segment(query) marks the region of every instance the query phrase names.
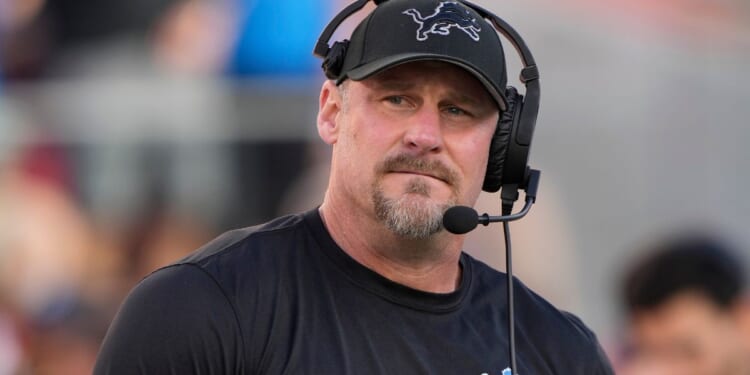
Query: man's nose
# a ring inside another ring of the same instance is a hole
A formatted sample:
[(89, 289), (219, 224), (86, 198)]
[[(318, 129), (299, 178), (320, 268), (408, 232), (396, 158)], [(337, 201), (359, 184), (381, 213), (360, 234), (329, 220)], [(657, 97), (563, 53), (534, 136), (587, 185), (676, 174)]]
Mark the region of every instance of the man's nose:
[(443, 146), (443, 136), (441, 126), (441, 119), (439, 111), (435, 109), (422, 108), (411, 117), (409, 121), (408, 127), (404, 136), (404, 143), (409, 149), (419, 153), (439, 152)]

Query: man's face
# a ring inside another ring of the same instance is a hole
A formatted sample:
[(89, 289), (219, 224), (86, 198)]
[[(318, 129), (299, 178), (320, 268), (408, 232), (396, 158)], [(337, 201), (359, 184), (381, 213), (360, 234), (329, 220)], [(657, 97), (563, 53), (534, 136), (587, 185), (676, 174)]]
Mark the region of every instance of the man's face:
[(329, 188), (336, 194), (341, 194), (367, 214), (372, 215), (395, 233), (410, 238), (425, 238), (439, 231), (444, 210), (455, 204), (473, 205), (481, 189), (486, 168), (489, 146), (498, 118), (497, 106), (482, 85), (466, 71), (451, 64), (435, 62), (414, 62), (395, 67), (362, 81), (346, 82), (340, 110), (334, 116), (337, 129), (334, 137), (326, 140), (334, 145), (331, 186)]
[(629, 374), (647, 374), (714, 375), (747, 374), (747, 362), (750, 361), (743, 349), (742, 331), (731, 309), (721, 309), (703, 295), (696, 292), (684, 292), (671, 298), (661, 305), (652, 310), (638, 312), (633, 315), (631, 331), (637, 364)]

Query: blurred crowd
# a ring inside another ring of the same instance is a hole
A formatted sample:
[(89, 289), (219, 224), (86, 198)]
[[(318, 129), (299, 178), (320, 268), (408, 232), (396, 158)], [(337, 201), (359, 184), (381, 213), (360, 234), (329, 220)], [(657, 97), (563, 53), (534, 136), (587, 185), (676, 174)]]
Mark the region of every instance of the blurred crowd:
[[(322, 29), (334, 5), (320, 6), (316, 1), (170, 0), (121, 1), (65, 0), (4, 0), (0, 2), (0, 276), (0, 374), (89, 374), (101, 340), (124, 295), (146, 274), (185, 255), (225, 229), (258, 223), (275, 215), (287, 188), (309, 161), (305, 132), (290, 137), (254, 136), (255, 129), (271, 128), (272, 117), (254, 111), (275, 111), (285, 105), (271, 102), (285, 96), (308, 96), (318, 66), (309, 51), (315, 40), (310, 30)], [(290, 114), (285, 122), (310, 123), (308, 107)], [(269, 93), (263, 78), (279, 86), (293, 81), (277, 93)], [(255, 99), (265, 95), (265, 108)]]
[[(0, 0), (0, 375), (89, 374), (101, 340), (124, 295), (146, 274), (187, 254), (224, 230), (259, 223), (276, 215), (312, 208), (320, 201), (325, 184), (326, 149), (315, 140), (314, 124), (318, 86), (323, 78), (311, 53), (318, 31), (347, 0)], [(542, 152), (536, 160), (553, 171), (544, 175), (539, 207), (517, 227), (517, 272), (525, 282), (558, 305), (577, 313), (594, 297), (587, 293), (590, 273), (583, 248), (602, 249), (580, 237), (585, 221), (573, 223), (567, 211), (576, 195), (561, 176), (577, 170), (560, 166)], [(750, 47), (750, 9), (744, 1), (673, 0), (664, 2), (612, 1), (606, 6), (594, 1), (549, 2), (537, 0), (521, 6), (519, 0), (511, 3), (510, 24), (523, 24), (521, 35), (533, 28), (530, 14), (547, 8), (535, 25), (558, 25), (549, 19), (573, 18), (579, 13), (590, 12), (589, 19), (609, 21), (615, 16), (636, 19), (647, 39), (673, 34), (699, 39), (698, 45), (713, 49)], [(621, 325), (603, 339), (616, 364), (627, 374), (666, 374), (645, 351), (658, 345), (660, 353), (675, 353), (668, 344), (640, 345), (645, 340), (628, 330), (643, 310), (632, 298), (633, 288), (611, 292), (623, 298)], [(580, 31), (562, 28), (527, 39), (552, 74), (563, 72), (577, 84), (590, 67), (579, 61), (567, 61), (563, 33), (579, 37)], [(481, 249), (477, 255), (495, 267), (503, 268), (498, 231), (477, 231), (466, 246)], [(556, 105), (552, 94), (547, 118), (565, 123), (565, 113), (554, 109), (576, 107), (575, 94)], [(546, 139), (543, 132), (534, 152), (553, 149), (547, 147), (560, 131), (551, 126)], [(487, 211), (495, 211), (495, 197), (484, 195), (478, 204)], [(545, 81), (546, 86), (566, 90), (570, 81)], [(706, 354), (686, 343), (680, 350), (699, 356)], [(505, 16), (503, 5), (477, 1)], [(737, 281), (736, 296), (744, 296), (744, 276)], [(581, 110), (570, 122), (590, 121)], [(625, 53), (611, 50), (610, 58), (619, 62)], [(606, 60), (592, 49), (589, 56), (599, 63)], [(656, 245), (633, 253), (658, 253)], [(555, 145), (559, 154), (577, 147)], [(585, 72), (566, 72), (564, 67), (574, 65)], [(737, 246), (735, 253), (747, 252), (747, 244)], [(602, 121), (602, 130), (619, 125)], [(569, 45), (573, 53), (588, 47)], [(750, 64), (750, 53), (739, 55)], [(724, 66), (719, 60), (706, 66)], [(720, 246), (705, 245), (709, 252)], [(744, 151), (730, 157), (742, 159)], [(687, 242), (702, 244), (698, 237)]]

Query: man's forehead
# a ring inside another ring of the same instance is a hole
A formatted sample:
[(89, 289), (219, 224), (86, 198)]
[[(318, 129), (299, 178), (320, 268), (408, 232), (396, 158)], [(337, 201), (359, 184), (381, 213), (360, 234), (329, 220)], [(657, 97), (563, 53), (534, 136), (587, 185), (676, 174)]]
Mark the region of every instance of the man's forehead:
[(369, 86), (373, 87), (389, 89), (408, 89), (420, 84), (423, 80), (434, 79), (457, 86), (459, 90), (456, 94), (469, 97), (474, 97), (478, 100), (486, 100), (492, 102), (492, 97), (483, 84), (470, 73), (463, 68), (457, 65), (440, 61), (426, 60), (405, 63), (390, 68), (376, 74), (364, 80)]

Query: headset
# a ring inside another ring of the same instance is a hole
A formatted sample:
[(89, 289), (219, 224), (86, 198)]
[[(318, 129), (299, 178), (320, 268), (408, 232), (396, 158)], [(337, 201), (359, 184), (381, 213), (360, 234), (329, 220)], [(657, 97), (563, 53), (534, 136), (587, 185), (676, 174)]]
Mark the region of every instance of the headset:
[[(525, 87), (525, 97), (512, 86), (507, 86), (505, 92), (507, 107), (501, 114), (490, 148), (487, 168), (482, 190), (489, 192), (496, 192), (502, 188), (501, 196), (503, 204), (503, 215), (510, 214), (513, 204), (518, 198), (518, 189), (527, 189), (530, 177), (530, 169), (528, 165), (528, 158), (540, 103), (539, 71), (530, 50), (517, 32), (506, 22), (497, 16), (481, 7), (464, 0), (456, 0), (476, 12), (491, 23), (497, 31), (510, 41), (521, 58), (523, 65), (520, 75), (520, 81)], [(349, 40), (337, 41), (331, 46), (328, 44), (332, 35), (342, 22), (350, 16), (364, 7), (370, 0), (357, 0), (334, 17), (321, 34), (314, 49), (314, 55), (324, 59), (322, 67), (327, 78), (332, 79), (339, 77), (348, 47)], [(372, 0), (376, 6), (389, 0)]]

